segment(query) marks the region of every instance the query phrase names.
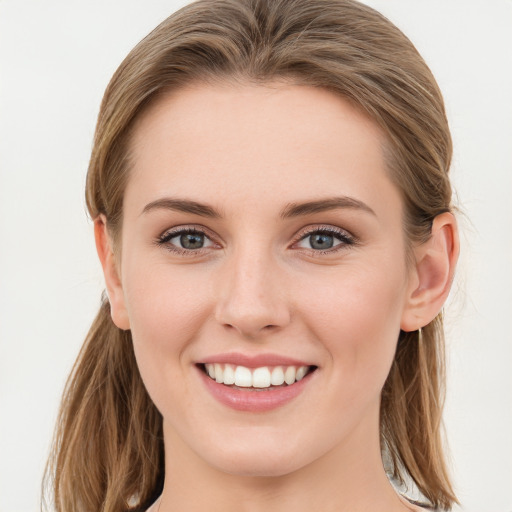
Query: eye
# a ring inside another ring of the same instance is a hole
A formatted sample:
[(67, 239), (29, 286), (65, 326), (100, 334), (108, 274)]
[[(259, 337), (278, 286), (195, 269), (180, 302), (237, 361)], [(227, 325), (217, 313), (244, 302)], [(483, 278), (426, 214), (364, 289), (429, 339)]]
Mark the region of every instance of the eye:
[(203, 249), (215, 246), (215, 245), (212, 241), (204, 232), (197, 228), (190, 228), (176, 228), (166, 232), (158, 239), (157, 244), (166, 246), (171, 251), (182, 253), (186, 253), (197, 252)]
[(193, 250), (202, 248), (207, 244), (209, 240), (205, 237), (204, 233), (194, 232), (192, 233), (186, 233), (175, 236), (169, 239), (168, 243), (179, 246), (184, 249)]
[(318, 253), (333, 252), (344, 247), (356, 244), (356, 239), (351, 235), (342, 229), (333, 227), (316, 227), (309, 230), (301, 236), (298, 242), (293, 245), (297, 248), (308, 249)]
[(302, 241), (306, 241), (312, 249), (319, 250), (324, 250), (329, 249), (338, 244), (342, 242), (337, 241), (333, 234), (322, 232), (318, 232), (307, 237)]

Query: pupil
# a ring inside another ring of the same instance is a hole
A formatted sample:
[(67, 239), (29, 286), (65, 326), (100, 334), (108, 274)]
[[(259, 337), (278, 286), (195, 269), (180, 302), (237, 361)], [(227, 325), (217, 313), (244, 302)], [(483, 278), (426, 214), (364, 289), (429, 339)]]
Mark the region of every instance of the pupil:
[(180, 242), (183, 248), (190, 249), (197, 249), (202, 247), (204, 243), (204, 235), (196, 233), (187, 233), (189, 234), (184, 234), (180, 236)]
[(333, 247), (333, 236), (326, 234), (316, 234), (310, 236), (310, 243), (312, 248), (317, 249), (328, 249)]

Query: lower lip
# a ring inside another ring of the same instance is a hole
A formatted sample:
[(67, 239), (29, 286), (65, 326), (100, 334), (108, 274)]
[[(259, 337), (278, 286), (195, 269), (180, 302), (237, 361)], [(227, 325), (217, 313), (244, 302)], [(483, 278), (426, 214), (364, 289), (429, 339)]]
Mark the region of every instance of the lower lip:
[(234, 388), (218, 383), (205, 374), (201, 369), (198, 369), (202, 379), (209, 392), (221, 403), (235, 410), (253, 412), (263, 412), (272, 410), (281, 407), (295, 398), (305, 389), (315, 372), (308, 373), (303, 379), (294, 383), (295, 384), (279, 387), (271, 388), (267, 390), (257, 391), (252, 388), (246, 390)]

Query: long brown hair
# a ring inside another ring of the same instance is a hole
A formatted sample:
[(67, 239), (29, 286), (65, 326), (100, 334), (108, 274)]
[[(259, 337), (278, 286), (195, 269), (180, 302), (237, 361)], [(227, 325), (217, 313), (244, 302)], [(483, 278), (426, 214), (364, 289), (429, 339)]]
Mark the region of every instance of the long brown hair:
[[(265, 82), (278, 79), (325, 88), (346, 98), (371, 117), (387, 135), (386, 156), (391, 177), (401, 192), (405, 207), (404, 230), (411, 245), (429, 239), (433, 218), (451, 209), (451, 190), (448, 174), (452, 151), (451, 140), (441, 93), (427, 65), (404, 34), (378, 12), (353, 0), (198, 0), (170, 16), (135, 47), (114, 74), (102, 102), (87, 179), (86, 200), (91, 219), (104, 214), (115, 241), (120, 232), (124, 189), (129, 175), (129, 140), (136, 119), (158, 95), (192, 82), (229, 81)], [(53, 499), (57, 511), (115, 512), (146, 507), (161, 489), (164, 476), (162, 418), (144, 388), (134, 357), (130, 331), (122, 332), (112, 323), (108, 301), (104, 298), (66, 386), (46, 475), (53, 483)], [(444, 386), (444, 337), (440, 314), (420, 332), (400, 333), (395, 359), (381, 396), (381, 441), (395, 479), (411, 478), (433, 506), (449, 509), (456, 500), (447, 472), (440, 433)]]

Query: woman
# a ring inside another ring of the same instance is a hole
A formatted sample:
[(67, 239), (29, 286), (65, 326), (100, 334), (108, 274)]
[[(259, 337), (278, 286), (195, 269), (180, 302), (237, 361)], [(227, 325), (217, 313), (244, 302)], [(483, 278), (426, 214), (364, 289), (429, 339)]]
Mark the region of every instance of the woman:
[[(380, 14), (352, 0), (205, 0), (189, 5), (161, 24), (131, 52), (114, 75), (102, 101), (85, 193), (108, 292), (87, 338), (65, 392), (50, 470), (54, 475), (56, 510), (145, 510), (165, 512), (176, 510), (350, 510), (395, 511), (449, 508), (456, 501), (444, 461), (439, 431), (444, 381), (442, 307), (450, 288), (458, 252), (457, 227), (451, 211), (450, 165), (451, 143), (442, 98), (431, 72), (406, 37)], [(426, 503), (414, 503), (395, 492), (388, 478), (414, 481)]]

